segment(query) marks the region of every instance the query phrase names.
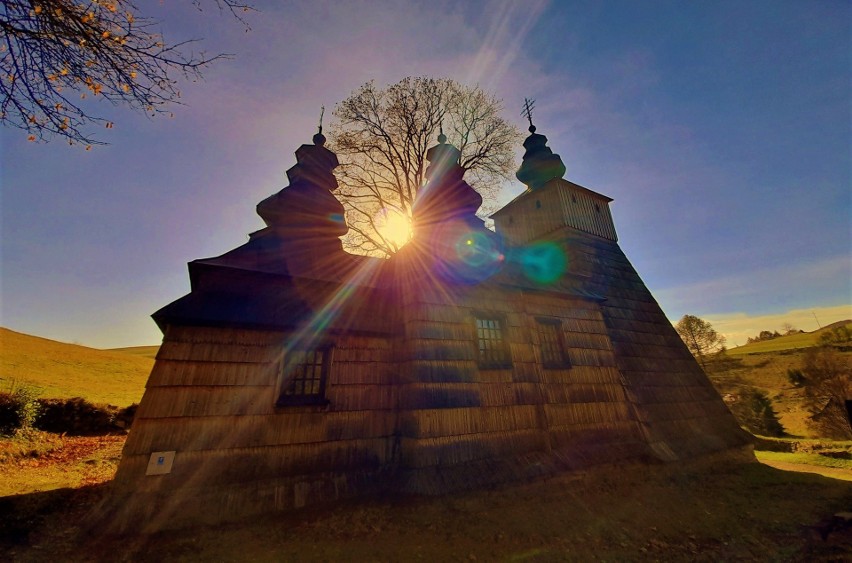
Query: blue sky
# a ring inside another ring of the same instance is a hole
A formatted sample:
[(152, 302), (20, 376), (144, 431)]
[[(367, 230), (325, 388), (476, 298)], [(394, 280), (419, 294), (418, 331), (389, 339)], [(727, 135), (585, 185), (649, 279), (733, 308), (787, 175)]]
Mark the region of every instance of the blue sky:
[[(368, 79), (386, 85), (409, 75), (447, 77), (489, 90), (505, 102), (504, 117), (524, 127), (520, 112), (524, 97), (536, 98), (535, 123), (568, 167), (566, 178), (609, 196), (622, 247), (672, 321), (687, 313), (709, 318), (734, 343), (788, 321), (806, 330), (840, 319), (852, 317), (852, 5), (845, 1), (653, 2), (399, 2), (255, 2), (261, 12), (248, 15), (251, 32), (212, 9), (199, 13), (187, 3), (151, 2), (148, 13), (161, 19), (167, 40), (203, 37), (206, 50), (235, 53), (235, 58), (212, 66), (203, 82), (182, 84), (183, 106), (174, 107), (174, 118), (150, 118), (105, 106), (99, 110), (117, 124), (97, 135), (111, 145), (86, 151), (61, 141), (36, 145), (15, 129), (2, 130), (1, 252), (2, 325), (22, 332), (99, 347), (157, 344), (162, 337), (148, 315), (189, 290), (185, 262), (222, 253), (246, 241), (246, 234), (263, 226), (254, 205), (286, 184), (285, 171), (296, 161), (292, 152), (314, 134), (320, 105), (331, 108)], [(517, 182), (504, 187), (503, 200), (511, 199), (523, 188)]]

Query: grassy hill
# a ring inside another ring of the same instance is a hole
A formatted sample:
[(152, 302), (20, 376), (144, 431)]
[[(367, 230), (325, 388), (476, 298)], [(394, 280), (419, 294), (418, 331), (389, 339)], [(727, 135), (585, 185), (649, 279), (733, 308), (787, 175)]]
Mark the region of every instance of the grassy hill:
[[(847, 320), (832, 324), (810, 333), (801, 333), (749, 344), (728, 350), (727, 358), (711, 365), (708, 374), (716, 389), (723, 395), (743, 396), (746, 390), (755, 389), (765, 392), (787, 433), (801, 437), (816, 437), (809, 425), (810, 414), (804, 406), (805, 392), (803, 388), (794, 386), (788, 378), (788, 370), (802, 368), (807, 349), (817, 345), (821, 335), (839, 326), (845, 326), (852, 329), (852, 321)], [(846, 345), (836, 348), (848, 364), (852, 366), (852, 353)]]
[(153, 358), (148, 356), (151, 350), (158, 347), (143, 347), (123, 350), (146, 350), (146, 353), (110, 350), (99, 350), (77, 345), (62, 343), (9, 330), (0, 327), (0, 391), (7, 391), (14, 385), (26, 384), (39, 388), (39, 396), (52, 398), (83, 397), (92, 402), (125, 406), (141, 400), (145, 383), (154, 363)]
[(815, 437), (808, 423), (809, 413), (804, 406), (804, 390), (793, 386), (787, 378), (787, 369), (801, 368), (805, 350), (799, 349), (757, 354), (745, 354), (730, 357), (728, 361), (721, 362), (710, 367), (709, 376), (712, 382), (721, 395), (731, 395), (735, 397), (743, 397), (748, 389), (755, 389), (765, 392), (770, 400), (779, 420), (788, 434), (803, 437)]
[(155, 359), (157, 353), (159, 349), (158, 345), (154, 346), (145, 346), (129, 347), (108, 349), (105, 351), (114, 352), (119, 352), (145, 358)]
[(815, 331), (807, 333), (801, 333), (778, 337), (768, 340), (746, 344), (728, 350), (727, 354), (736, 356), (740, 355), (782, 351), (808, 348), (817, 345), (821, 336), (839, 326), (845, 326), (852, 331), (852, 320), (844, 320), (832, 324)]

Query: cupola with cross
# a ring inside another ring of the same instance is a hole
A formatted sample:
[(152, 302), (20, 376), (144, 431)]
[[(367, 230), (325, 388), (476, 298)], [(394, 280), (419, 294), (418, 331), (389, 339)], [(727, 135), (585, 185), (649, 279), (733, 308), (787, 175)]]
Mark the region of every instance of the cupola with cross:
[(567, 170), (560, 156), (547, 147), (547, 137), (536, 132), (532, 117), (535, 100), (525, 99), (523, 114), (528, 120), (530, 134), (524, 142), (525, 155), (515, 176), (527, 186), (526, 190), (491, 216), (495, 223), (496, 231), (513, 244), (522, 244), (534, 240), (563, 227), (574, 229), (615, 241), (617, 237), (608, 204), (613, 199), (562, 178)]

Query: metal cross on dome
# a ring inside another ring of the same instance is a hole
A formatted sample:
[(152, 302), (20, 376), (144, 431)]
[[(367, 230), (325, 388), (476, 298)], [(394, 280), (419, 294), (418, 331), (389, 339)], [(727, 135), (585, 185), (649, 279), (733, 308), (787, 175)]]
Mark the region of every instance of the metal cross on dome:
[(530, 125), (529, 131), (534, 132), (535, 128), (532, 121), (532, 110), (534, 109), (535, 99), (525, 98), (524, 101), (524, 108), (520, 115), (527, 117)]

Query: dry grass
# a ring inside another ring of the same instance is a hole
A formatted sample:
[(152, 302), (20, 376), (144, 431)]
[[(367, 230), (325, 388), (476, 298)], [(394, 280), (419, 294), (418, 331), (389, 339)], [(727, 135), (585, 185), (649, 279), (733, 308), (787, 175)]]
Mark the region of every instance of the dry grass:
[(172, 561), (580, 561), (840, 561), (852, 548), (852, 530), (834, 532), (824, 541), (816, 529), (836, 512), (852, 507), (852, 483), (818, 476), (777, 470), (758, 463), (717, 463), (659, 467), (635, 466), (602, 468), (582, 476), (568, 476), (489, 491), (477, 491), (447, 497), (376, 499), (340, 504), (332, 508), (273, 515), (238, 523), (147, 535), (101, 536), (88, 518), (92, 507), (106, 493), (103, 487), (85, 487), (0, 499), (0, 556), (17, 561), (133, 561), (142, 559)]
[(83, 397), (91, 402), (125, 406), (141, 400), (145, 383), (154, 363), (153, 359), (123, 352), (99, 350), (71, 344), (67, 344), (28, 335), (0, 327), (0, 390), (5, 390), (12, 385), (24, 384), (39, 388), (41, 397), (58, 398)]
[(0, 439), (0, 496), (19, 495), (64, 488), (76, 488), (110, 481), (114, 476), (126, 436), (69, 437), (45, 432), (30, 431), (19, 437)]
[[(787, 370), (802, 368), (806, 349), (793, 349), (773, 352), (735, 356), (719, 362), (709, 369), (709, 376), (716, 389), (723, 395), (730, 393), (738, 395), (742, 389), (752, 387), (766, 392), (781, 423), (789, 435), (803, 437), (816, 437), (809, 425), (809, 413), (804, 405), (804, 389), (796, 387), (788, 380)], [(839, 352), (852, 363), (852, 352)]]

